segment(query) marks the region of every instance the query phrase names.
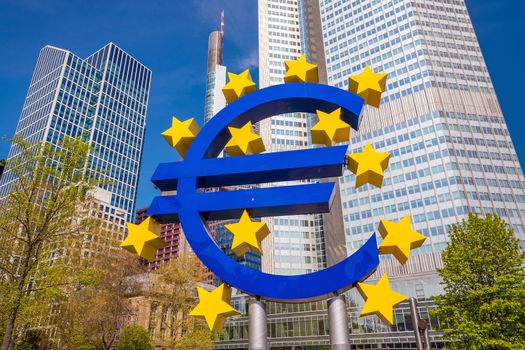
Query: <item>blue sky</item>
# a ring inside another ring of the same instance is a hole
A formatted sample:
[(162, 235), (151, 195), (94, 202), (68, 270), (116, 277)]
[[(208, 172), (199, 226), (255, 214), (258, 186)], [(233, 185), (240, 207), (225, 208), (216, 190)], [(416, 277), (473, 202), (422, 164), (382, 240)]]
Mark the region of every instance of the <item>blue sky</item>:
[[(14, 133), (39, 50), (48, 44), (69, 50), (84, 58), (111, 40), (153, 70), (153, 76), (147, 123), (147, 129), (137, 203), (138, 207), (147, 206), (155, 193), (149, 179), (158, 162), (176, 160), (177, 154), (160, 138), (160, 133), (169, 126), (171, 116), (202, 118), (206, 67), (207, 40), (209, 33), (219, 27), (220, 10), (224, 9), (226, 18), (225, 63), (230, 71), (236, 72), (249, 67), (255, 77), (257, 66), (257, 0), (174, 0), (170, 1), (150, 0), (93, 0), (89, 1), (71, 0), (56, 1), (44, 0), (0, 0), (0, 136), (10, 136)], [(525, 7), (523, 0), (466, 0), (472, 19), (515, 145), (522, 164), (525, 159), (525, 139), (520, 134), (525, 125), (520, 107), (522, 98), (521, 83), (525, 58), (525, 30), (520, 23)], [(9, 144), (4, 141), (0, 143), (0, 159), (7, 157)]]

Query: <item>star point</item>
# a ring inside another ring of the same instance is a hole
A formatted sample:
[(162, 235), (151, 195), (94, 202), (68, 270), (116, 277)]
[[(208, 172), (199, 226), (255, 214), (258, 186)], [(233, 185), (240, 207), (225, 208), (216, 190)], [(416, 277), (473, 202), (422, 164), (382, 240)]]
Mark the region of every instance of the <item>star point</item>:
[(121, 242), (120, 247), (132, 253), (136, 254), (152, 263), (155, 258), (157, 250), (169, 245), (160, 238), (160, 233), (161, 229), (160, 224), (156, 222), (153, 218), (149, 217), (137, 226), (137, 224), (127, 223), (128, 231), (128, 236)]
[(233, 239), (231, 249), (237, 256), (242, 256), (250, 250), (254, 251), (261, 255), (263, 254), (261, 248), (261, 241), (269, 235), (270, 231), (266, 224), (262, 222), (252, 221), (247, 211), (245, 209), (238, 223), (224, 225), (225, 227), (233, 236)]
[(175, 148), (179, 154), (184, 158), (191, 144), (197, 135), (200, 129), (194, 118), (191, 118), (184, 121), (180, 120), (173, 116), (172, 121), (172, 126), (161, 134), (171, 147)]
[(300, 82), (305, 82), (318, 83), (319, 80), (318, 75), (318, 69), (317, 65), (310, 63), (306, 61), (306, 55), (302, 54), (297, 60), (286, 60), (285, 62), (286, 72), (284, 78), (285, 83)]
[(410, 219), (410, 215), (407, 215), (397, 223), (385, 220), (381, 220), (378, 230), (383, 238), (383, 240), (379, 246), (379, 254), (393, 254), (396, 259), (403, 265), (404, 265), (410, 256), (410, 250), (421, 247), (426, 239), (426, 237), (411, 228)]
[(371, 315), (376, 315), (390, 327), (393, 323), (393, 307), (407, 299), (409, 299), (405, 296), (392, 290), (389, 283), (387, 274), (385, 273), (377, 283), (376, 285), (361, 283), (357, 283), (357, 289), (365, 301), (360, 317)]
[(212, 331), (219, 331), (223, 328), (226, 318), (232, 316), (237, 315), (240, 313), (230, 305), (231, 295), (231, 288), (227, 286), (223, 283), (214, 290), (210, 292), (201, 287), (197, 287), (199, 302), (195, 308), (188, 315), (205, 319), (208, 326)]
[(225, 146), (227, 153), (231, 156), (237, 156), (251, 154), (256, 154), (261, 153), (265, 151), (265, 147), (262, 138), (257, 134), (253, 130), (251, 121), (250, 121), (240, 128), (230, 127), (228, 129), (231, 135), (231, 138)]
[(379, 188), (381, 188), (384, 175), (384, 171), (388, 166), (390, 156), (389, 153), (383, 152), (376, 152), (370, 143), (367, 143), (361, 153), (356, 153), (347, 155), (348, 169), (356, 175), (356, 189), (366, 183), (369, 183)]
[(319, 110), (316, 111), (319, 120), (311, 129), (311, 138), (313, 144), (323, 144), (327, 146), (331, 146), (333, 142), (337, 143), (342, 142), (349, 141), (350, 125), (340, 119), (341, 111), (341, 107), (332, 112), (326, 113)]
[(223, 93), (227, 102), (227, 103), (231, 103), (245, 95), (252, 92), (256, 90), (256, 84), (251, 79), (250, 72), (247, 68), (246, 70), (238, 74), (236, 74), (229, 72), (228, 73), (229, 82), (222, 88)]
[(363, 103), (379, 108), (381, 96), (385, 89), (387, 76), (387, 73), (376, 73), (367, 65), (361, 74), (349, 76), (349, 91), (360, 96), (365, 100)]

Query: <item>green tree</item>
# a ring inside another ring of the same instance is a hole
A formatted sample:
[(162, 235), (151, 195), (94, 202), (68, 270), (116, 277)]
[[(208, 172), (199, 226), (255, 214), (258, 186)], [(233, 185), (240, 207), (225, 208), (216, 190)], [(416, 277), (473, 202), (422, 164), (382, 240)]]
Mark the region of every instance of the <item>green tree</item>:
[(119, 341), (118, 350), (154, 350), (154, 347), (152, 343), (151, 339), (147, 330), (140, 326), (136, 324), (132, 324), (125, 327)]
[(52, 349), (50, 345), (47, 341), (46, 337), (41, 334), (41, 332), (28, 330), (23, 335), (15, 345), (13, 350), (47, 350)]
[(208, 329), (200, 328), (196, 328), (192, 330), (185, 333), (180, 339), (176, 340), (173, 349), (182, 350), (211, 350), (213, 347), (212, 333)]
[(3, 331), (3, 338), (1, 350), (9, 350), (13, 343), (13, 337), (18, 318), (26, 312), (31, 313), (37, 308), (26, 307), (29, 302), (38, 298), (38, 294), (45, 294), (50, 288), (63, 283), (71, 283), (69, 274), (52, 273), (53, 269), (64, 270), (52, 263), (59, 257), (63, 255), (68, 246), (66, 242), (72, 237), (88, 230), (93, 224), (87, 214), (92, 197), (92, 190), (97, 183), (95, 178), (86, 173), (85, 165), (90, 148), (88, 144), (80, 139), (64, 138), (55, 145), (47, 143), (33, 144), (16, 137), (11, 140), (17, 153), (7, 165), (7, 169), (14, 178), (8, 196), (1, 201), (0, 232), (0, 301)]
[[(167, 335), (164, 341), (164, 345), (170, 349), (179, 348), (178, 342), (181, 337), (186, 337), (185, 343), (187, 344), (194, 340), (194, 349), (207, 349), (212, 334), (208, 329), (204, 330), (200, 322), (193, 317), (188, 317), (189, 312), (196, 306), (196, 286), (205, 280), (206, 276), (202, 263), (192, 254), (181, 254), (176, 259), (171, 259), (169, 263), (161, 265), (159, 269), (153, 273), (152, 281), (147, 294), (149, 298), (175, 312), (177, 316), (167, 320), (163, 327), (168, 330)], [(197, 336), (192, 335), (196, 331), (198, 331)]]
[(118, 249), (104, 256), (89, 262), (92, 267), (84, 269), (81, 281), (85, 282), (78, 285), (60, 287), (60, 312), (57, 318), (53, 323), (57, 329), (58, 349), (72, 349), (89, 348), (89, 345), (96, 345), (96, 348), (105, 350), (114, 349), (118, 336), (129, 317), (133, 316), (133, 310), (127, 299), (129, 295), (139, 290), (141, 273), (144, 269), (139, 266), (139, 261), (135, 256), (123, 250)]
[(516, 350), (525, 348), (525, 283), (524, 254), (519, 250), (518, 240), (514, 237), (513, 232), (501, 218), (491, 215), (484, 218), (471, 214), (468, 219), (459, 224), (451, 226), (450, 240), (442, 256), (444, 267), (438, 271), (442, 278), (445, 291), (443, 295), (435, 298), (436, 306), (435, 315), (440, 319), (448, 349), (498, 350), (503, 349)]

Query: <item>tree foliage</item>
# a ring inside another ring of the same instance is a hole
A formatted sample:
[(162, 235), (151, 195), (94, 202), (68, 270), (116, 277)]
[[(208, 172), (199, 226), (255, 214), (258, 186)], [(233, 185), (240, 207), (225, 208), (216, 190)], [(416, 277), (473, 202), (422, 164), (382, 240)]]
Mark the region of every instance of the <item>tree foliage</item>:
[(57, 300), (59, 307), (59, 312), (53, 322), (57, 330), (59, 348), (68, 349), (89, 349), (93, 348), (107, 350), (115, 348), (119, 334), (124, 327), (127, 321), (133, 314), (133, 310), (127, 299), (129, 295), (139, 288), (136, 276), (143, 272), (136, 257), (122, 250), (115, 250), (101, 258), (90, 261), (90, 267), (83, 270), (79, 277), (80, 284), (61, 286)]
[(150, 338), (149, 334), (146, 329), (136, 324), (132, 324), (125, 327), (119, 342), (118, 350), (154, 350), (154, 347)]
[(177, 316), (169, 320), (164, 326), (168, 330), (167, 334), (169, 335), (164, 341), (164, 345), (169, 349), (179, 349), (181, 340), (183, 345), (193, 344), (193, 349), (209, 349), (212, 333), (203, 325), (201, 321), (187, 315), (195, 306), (197, 301), (195, 293), (197, 284), (202, 282), (205, 278), (205, 273), (199, 260), (192, 254), (182, 254), (163, 265), (154, 273), (157, 278), (153, 279), (153, 282), (148, 291), (148, 297), (157, 303), (165, 306), (171, 310), (175, 310)]
[(212, 333), (208, 329), (202, 328), (195, 328), (192, 330), (187, 332), (180, 338), (176, 340), (174, 344), (173, 349), (182, 350), (210, 350), (213, 348), (213, 344)]
[(90, 146), (80, 139), (64, 138), (55, 145), (48, 143), (30, 143), (18, 137), (12, 139), (15, 156), (11, 158), (4, 176), (8, 174), (13, 178), (7, 197), (1, 200), (0, 233), (0, 297), (3, 332), (2, 350), (8, 350), (12, 342), (17, 320), (26, 312), (32, 313), (37, 308), (27, 308), (27, 303), (48, 292), (50, 288), (60, 284), (73, 282), (62, 277), (74, 276), (63, 272), (66, 266), (57, 266), (53, 262), (65, 255), (69, 238), (91, 229), (93, 222), (86, 214), (92, 197), (92, 190), (97, 183), (95, 178), (86, 173), (86, 161)]
[(438, 307), (435, 313), (441, 322), (448, 349), (472, 349), (476, 350), (525, 349), (525, 282), (524, 255), (519, 248), (518, 241), (504, 221), (497, 216), (489, 215), (485, 218), (471, 214), (467, 220), (450, 228), (450, 241), (442, 255), (444, 266), (439, 272), (442, 278), (445, 291), (444, 295), (434, 298)]

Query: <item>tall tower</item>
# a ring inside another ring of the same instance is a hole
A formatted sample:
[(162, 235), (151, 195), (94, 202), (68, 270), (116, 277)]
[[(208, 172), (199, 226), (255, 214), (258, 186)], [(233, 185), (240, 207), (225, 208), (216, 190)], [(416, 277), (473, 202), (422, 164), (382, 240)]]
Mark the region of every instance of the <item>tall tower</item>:
[(221, 13), (221, 31), (214, 31), (209, 35), (208, 44), (207, 78), (206, 83), (205, 107), (204, 116), (204, 123), (206, 123), (219, 111), (226, 106), (226, 101), (222, 92), (222, 88), (226, 83), (226, 68), (223, 64), (223, 52), (224, 30), (224, 10)]
[[(224, 25), (224, 11), (221, 11), (221, 18), (220, 31), (215, 31), (210, 34), (208, 44), (208, 60), (206, 90), (204, 123), (209, 122), (213, 117), (217, 113), (226, 106), (226, 101), (222, 89), (226, 84), (226, 76), (227, 70), (223, 63)], [(261, 270), (261, 257), (257, 253), (250, 251), (239, 257), (230, 249), (233, 238), (232, 234), (224, 226), (238, 221), (236, 220), (221, 220), (208, 223), (208, 228), (211, 234), (214, 238), (218, 246), (232, 258), (242, 264), (258, 270)], [(214, 284), (218, 285), (222, 282), (217, 276), (213, 276)], [(221, 188), (219, 189), (211, 189), (220, 191), (235, 189), (233, 188)], [(221, 156), (227, 156), (226, 152), (222, 152)]]
[[(348, 89), (348, 76), (360, 73), (366, 65), (388, 74), (387, 87), (381, 102), (381, 108), (364, 107), (359, 132), (352, 131), (348, 153), (360, 152), (368, 141), (379, 151), (390, 152), (391, 158), (381, 190), (367, 185), (355, 190), (355, 176), (347, 170), (340, 180), (346, 254), (353, 254), (378, 228), (380, 219), (396, 221), (410, 213), (414, 229), (428, 236), (424, 246), (412, 252), (413, 256), (404, 267), (388, 256), (384, 256), (374, 278), (387, 271), (394, 289), (406, 295), (418, 298), (421, 304), (432, 308), (430, 297), (443, 292), (436, 269), (442, 266), (441, 252), (446, 245), (448, 226), (467, 217), (469, 212), (499, 214), (512, 228), (525, 249), (525, 180), (492, 84), (464, 1), (402, 0), (321, 0), (259, 0), (259, 74), (261, 87), (281, 83), (285, 72), (284, 61), (306, 54), (309, 61), (320, 66), (320, 82)], [(370, 318), (358, 318), (361, 299), (352, 289), (349, 293), (349, 316), (355, 345), (364, 343), (391, 347), (404, 341), (410, 347), (411, 325), (404, 315), (409, 310), (403, 305), (396, 309), (396, 324), (390, 329)], [(310, 117), (298, 115), (285, 115), (261, 124), (261, 134), (270, 151), (307, 146)], [(282, 227), (281, 218), (274, 220), (274, 247), (265, 249), (264, 271), (281, 273), (288, 268), (289, 273), (296, 273), (294, 267), (281, 264), (283, 256), (308, 255), (306, 241), (296, 237), (290, 240), (300, 252), (293, 253), (285, 250), (288, 246), (280, 237), (280, 231), (303, 232), (304, 227)], [(275, 316), (270, 316), (270, 322), (275, 324), (269, 333), (276, 343), (290, 345), (314, 345), (280, 330), (290, 316), (278, 308)], [(293, 333), (302, 336), (315, 335), (326, 344), (327, 330), (309, 330), (308, 321), (297, 314), (294, 318)], [(321, 236), (327, 243), (333, 232), (322, 230)], [(323, 319), (324, 310), (315, 317)], [(299, 217), (288, 218), (298, 223)], [(314, 308), (305, 304), (305, 311)]]
[[(309, 50), (310, 46), (306, 40), (308, 28), (304, 25), (310, 16), (303, 11), (303, 6), (298, 6), (296, 1), (260, 0), (258, 4), (259, 8), (259, 82), (260, 88), (284, 83), (283, 79), (285, 72), (284, 60), (294, 60), (304, 54), (311, 60), (320, 65), (320, 79), (324, 80), (324, 60), (318, 57), (324, 53), (318, 50)], [(263, 255), (262, 267), (264, 272), (288, 275), (306, 273), (318, 270), (326, 265), (326, 259), (324, 241), (322, 229), (323, 225), (322, 215), (303, 215), (290, 217), (268, 218), (263, 218), (272, 232), (263, 242), (263, 252), (269, 252)], [(268, 152), (275, 152), (306, 148), (310, 144), (308, 131), (313, 121), (313, 116), (305, 113), (292, 113), (272, 117), (260, 122), (260, 132)]]
[(469, 212), (499, 215), (513, 228), (523, 247), (525, 242), (525, 180), (490, 78), (464, 1), (445, 2), (425, 1), (351, 1), (344, 4), (330, 0), (324, 0), (320, 6), (329, 84), (347, 89), (349, 75), (359, 73), (367, 64), (375, 70), (388, 72), (387, 89), (383, 95), (381, 109), (365, 108), (359, 133), (352, 133), (349, 152), (360, 151), (366, 142), (371, 142), (378, 150), (391, 152), (391, 163), (382, 189), (365, 186), (356, 191), (354, 175), (347, 173), (342, 179), (341, 184), (348, 253), (355, 251), (377, 228), (380, 219), (397, 220), (410, 213), (415, 229), (428, 236), (424, 246), (413, 252), (419, 255), (401, 269), (396, 260), (383, 260), (379, 273), (388, 271), (394, 283), (403, 287), (408, 295), (425, 299), (441, 290), (435, 270), (441, 266), (441, 251), (446, 246), (448, 226), (465, 218)]
[[(69, 51), (50, 46), (44, 47), (40, 52), (17, 128), (15, 132), (29, 142), (46, 142), (55, 143), (65, 136), (78, 137), (83, 136), (94, 149), (89, 155), (87, 165), (89, 169), (100, 174), (108, 179), (111, 184), (96, 190), (95, 197), (100, 204), (96, 211), (100, 217), (110, 221), (112, 226), (121, 230), (118, 239), (123, 239), (125, 221), (132, 221), (142, 152), (148, 99), (151, 79), (151, 71), (137, 60), (113, 43), (109, 43), (86, 59), (82, 59)], [(15, 177), (8, 164), (0, 182), (0, 197), (6, 196)], [(19, 150), (12, 146), (6, 164), (19, 155)]]
[[(465, 218), (469, 212), (499, 214), (512, 226), (525, 247), (525, 181), (484, 61), (464, 2), (440, 3), (429, 1), (394, 0), (365, 2), (357, 1), (342, 2), (327, 0), (319, 2), (304, 0), (294, 1), (260, 0), (259, 6), (260, 87), (282, 82), (285, 71), (283, 61), (317, 49), (317, 58), (325, 59), (327, 83), (347, 90), (349, 75), (360, 73), (367, 64), (375, 70), (388, 72), (387, 90), (383, 95), (381, 109), (365, 107), (359, 132), (352, 132), (349, 152), (359, 152), (368, 141), (378, 150), (391, 152), (391, 162), (382, 190), (367, 186), (355, 190), (355, 176), (348, 171), (340, 181), (345, 227), (347, 253), (352, 255), (377, 229), (380, 219), (397, 220), (410, 213), (414, 227), (428, 237), (424, 246), (414, 252), (420, 255), (401, 270), (394, 260), (384, 259), (379, 270), (399, 277), (399, 283), (408, 288), (408, 272), (428, 275), (428, 279), (419, 276), (411, 282), (409, 295), (422, 297), (436, 294), (440, 289), (435, 270), (440, 267), (440, 252), (446, 245), (448, 226)], [(286, 121), (291, 116), (279, 116), (260, 128), (266, 143), (278, 148), (298, 142), (296, 135), (303, 135), (303, 143), (307, 141), (307, 122)], [(274, 255), (276, 260), (280, 254), (278, 249)], [(314, 25), (318, 17), (321, 25)]]

